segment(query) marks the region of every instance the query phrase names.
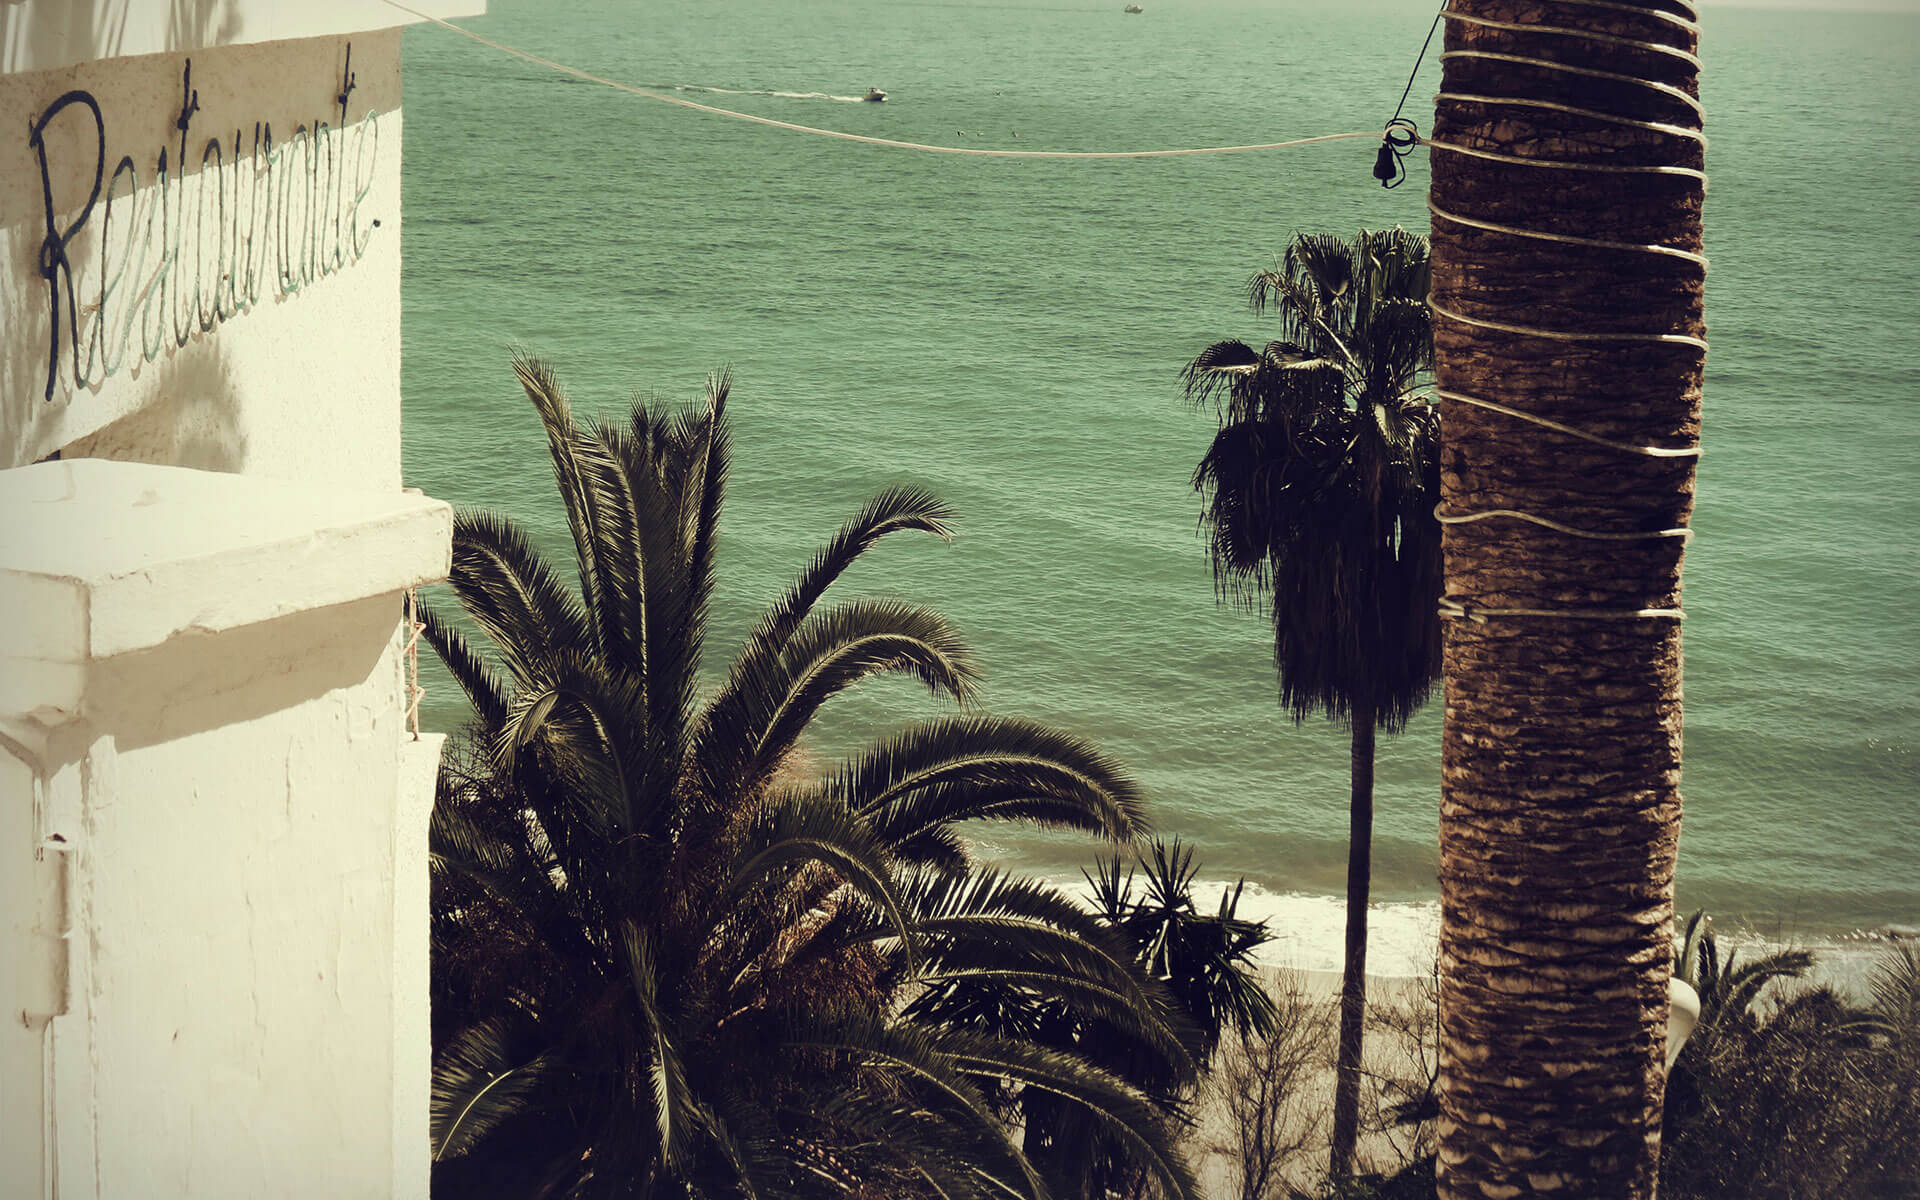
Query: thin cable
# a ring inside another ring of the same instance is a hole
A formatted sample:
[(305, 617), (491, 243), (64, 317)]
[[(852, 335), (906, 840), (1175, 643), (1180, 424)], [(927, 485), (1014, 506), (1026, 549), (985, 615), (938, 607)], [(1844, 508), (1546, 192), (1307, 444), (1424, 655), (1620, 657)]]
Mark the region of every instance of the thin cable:
[(1568, 525), (1525, 511), (1509, 509), (1496, 509), (1454, 514), (1442, 513), (1442, 505), (1435, 505), (1434, 512), (1435, 519), (1443, 525), (1467, 524), (1495, 518), (1514, 519), (1534, 524), (1566, 535), (1590, 540), (1613, 541), (1627, 541), (1677, 539), (1689, 543), (1694, 535), (1691, 529), (1683, 527), (1654, 531), (1638, 531), (1622, 532), (1593, 530)]
[(500, 52), (573, 77), (630, 94), (692, 110), (797, 133), (881, 147), (971, 157), (1025, 159), (1140, 159), (1238, 153), (1285, 149), (1317, 143), (1381, 137), (1379, 132), (1337, 133), (1263, 144), (1134, 151), (1034, 151), (952, 147), (896, 140), (808, 126), (706, 105), (603, 77), (504, 44), (393, 0), (382, 0), (389, 6), (447, 29)]
[(1398, 119), (1409, 96), (1411, 89), (1433, 37), (1443, 18), (1447, 16), (1446, 2), (1443, 2), (1442, 8), (1435, 16), (1417, 57), (1402, 96), (1396, 106), (1393, 118)]
[(1386, 122), (1372, 174), (1387, 189), (1395, 188), (1406, 180), (1404, 160), (1421, 141), (1417, 123), (1400, 116), (1427, 51), (1445, 13), (1448, 0), (1443, 0), (1441, 11), (1435, 15), (1392, 117)]
[(419, 709), (426, 690), (420, 685), (418, 650), (420, 640), (426, 627), (420, 617), (417, 590), (410, 587), (406, 593), (404, 613), (408, 634), (405, 650), (408, 672), (406, 720), (412, 741), (420, 741)]
[(1560, 433), (1624, 452), (1654, 458), (1700, 457), (1703, 452), (1699, 446), (1673, 448), (1637, 445), (1617, 441), (1528, 412), (1469, 395), (1435, 388), (1433, 393), (1443, 400), (1467, 404), (1541, 426)]

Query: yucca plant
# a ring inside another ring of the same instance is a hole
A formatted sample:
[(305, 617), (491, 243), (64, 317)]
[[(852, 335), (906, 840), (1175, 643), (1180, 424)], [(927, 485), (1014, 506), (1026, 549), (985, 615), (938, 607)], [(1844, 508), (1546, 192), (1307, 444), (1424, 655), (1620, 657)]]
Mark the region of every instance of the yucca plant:
[(963, 640), (933, 609), (891, 601), (825, 602), (826, 592), (856, 559), (894, 532), (949, 536), (949, 509), (923, 490), (897, 487), (877, 495), (837, 532), (754, 628), (724, 676), (701, 676), (718, 522), (729, 468), (728, 379), (710, 380), (705, 403), (678, 413), (638, 403), (624, 422), (579, 422), (551, 370), (522, 355), (513, 366), (543, 423), (577, 558), (577, 591), (511, 520), (472, 512), (456, 518), (451, 586), (478, 639), (451, 615), (429, 608), (424, 633), (472, 701), (476, 717), (443, 770), (432, 828), (436, 1054), (431, 1116), (437, 1191), (460, 1196), (1043, 1197), (1046, 1188), (995, 1107), (1009, 1095), (1045, 1092), (1086, 1115), (1169, 1197), (1194, 1195), (1165, 1116), (1138, 1087), (1074, 1054), (1004, 1031), (985, 1032), (914, 1009), (914, 997), (966, 983), (990, 994), (1038, 996), (1124, 1031), (1170, 1070), (1191, 1072), (1195, 1046), (1168, 998), (1089, 913), (1047, 886), (973, 867), (955, 824), (976, 819), (1035, 822), (1124, 843), (1143, 827), (1141, 792), (1125, 772), (1083, 739), (1035, 723), (971, 713), (909, 724), (824, 776), (807, 771), (799, 749), (812, 719), (838, 694), (878, 675), (903, 674), (961, 705), (975, 696), (979, 673)]
[(1200, 1034), (1203, 1054), (1210, 1057), (1227, 1031), (1259, 1038), (1271, 1034), (1275, 1020), (1274, 1000), (1261, 979), (1253, 952), (1273, 938), (1265, 923), (1238, 915), (1245, 889), (1244, 879), (1224, 891), (1214, 911), (1202, 910), (1192, 894), (1198, 870), (1191, 847), (1155, 838), (1129, 862), (1118, 854), (1102, 858), (1086, 876), (1098, 920), (1119, 935), (1149, 976), (1167, 985)]
[(1280, 702), (1296, 722), (1320, 711), (1350, 728), (1350, 816), (1345, 955), (1330, 1167), (1334, 1177), (1348, 1174), (1357, 1137), (1376, 731), (1398, 732), (1427, 696), (1440, 668), (1440, 628), (1439, 419), (1425, 385), (1433, 363), (1427, 239), (1398, 229), (1360, 232), (1351, 242), (1327, 235), (1297, 235), (1276, 267), (1254, 274), (1247, 289), (1254, 312), (1275, 311), (1281, 336), (1258, 349), (1233, 339), (1206, 348), (1185, 368), (1185, 392), (1190, 403), (1213, 406), (1220, 426), (1195, 473), (1219, 593), (1271, 616)]

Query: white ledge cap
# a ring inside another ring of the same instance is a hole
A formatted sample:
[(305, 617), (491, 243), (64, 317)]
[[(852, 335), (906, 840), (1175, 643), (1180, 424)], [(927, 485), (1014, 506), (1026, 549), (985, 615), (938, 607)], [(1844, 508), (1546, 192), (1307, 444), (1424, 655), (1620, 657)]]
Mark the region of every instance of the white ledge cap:
[(453, 514), (446, 503), (416, 495), (348, 491), (245, 476), (104, 460), (75, 459), (0, 470), (0, 658), (77, 665), (159, 645), (180, 634), (219, 632), (323, 607), (390, 593), (447, 576)]

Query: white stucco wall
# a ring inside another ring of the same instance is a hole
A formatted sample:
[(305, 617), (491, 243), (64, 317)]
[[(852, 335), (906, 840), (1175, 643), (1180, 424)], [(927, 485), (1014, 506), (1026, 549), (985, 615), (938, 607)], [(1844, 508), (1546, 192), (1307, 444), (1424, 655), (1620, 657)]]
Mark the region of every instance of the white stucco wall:
[[(217, 46), (280, 41), (372, 31), (415, 23), (419, 18), (382, 0), (0, 0), (0, 71), (11, 72), (38, 70), (83, 62), (164, 52), (194, 51)], [(442, 19), (485, 12), (484, 0), (405, 0), (406, 8)]]
[(44, 1127), (44, 1079), (48, 1021), (58, 1006), (59, 963), (55, 938), (61, 913), (54, 902), (59, 878), (57, 862), (49, 862), (38, 844), (37, 795), (33, 770), (4, 743), (0, 743), (0, 906), (4, 906), (8, 939), (0, 948), (0, 978), (4, 979), (5, 1020), (0, 1020), (0, 1195), (42, 1196), (40, 1165)]
[[(249, 651), (255, 670), (246, 678), (206, 678), (190, 641), (117, 665), (98, 684), (104, 703), (89, 722), (82, 872), (88, 893), (89, 977), (79, 1004), (92, 1065), (92, 1147), (60, 1160), (63, 1174), (97, 1168), (99, 1196), (384, 1196), (395, 1174), (390, 1111), (394, 1101), (394, 875), (395, 830), (400, 716), (390, 697), (397, 664), (383, 649), (399, 598), (387, 595), (224, 635), (222, 652)], [(202, 675), (196, 686), (180, 687), (181, 673)]]
[[(406, 587), (445, 575), (450, 518), (446, 505), (400, 493), (400, 26), (415, 19), (374, 0), (11, 0), (1, 3), (0, 220), (0, 898), (8, 931), (0, 973), (0, 1197), (424, 1197), (428, 1184), (427, 822), (437, 743), (407, 737), (399, 619)], [(435, 16), (481, 12), (480, 0), (407, 0)]]
[(37, 618), (0, 628), (0, 778), (12, 1024), (0, 1044), (7, 1155), (0, 1162), (0, 1195), (82, 1197), (424, 1196), (427, 1182), (426, 827), (434, 747), (407, 737), (397, 622), (407, 587), (445, 575), (452, 511), (427, 498), (77, 458), (0, 472), (0, 507), (22, 520), (0, 548), (0, 609)]

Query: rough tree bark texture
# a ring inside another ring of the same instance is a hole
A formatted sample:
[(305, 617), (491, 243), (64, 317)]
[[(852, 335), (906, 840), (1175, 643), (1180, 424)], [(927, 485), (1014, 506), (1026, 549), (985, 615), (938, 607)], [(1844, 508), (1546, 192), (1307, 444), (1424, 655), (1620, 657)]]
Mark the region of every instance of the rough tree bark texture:
[[(1652, 1197), (1656, 1177), (1681, 757), (1681, 623), (1667, 618), (1607, 620), (1494, 615), (1449, 621), (1444, 654), (1441, 1196)], [(1695, 60), (1632, 46), (1633, 40), (1696, 51), (1694, 15), (1676, 0), (1646, 4), (1551, 0), (1453, 0), (1434, 140), (1517, 158), (1684, 168), (1681, 172), (1607, 172), (1529, 166), (1431, 148), (1435, 307), (1496, 323), (1583, 333), (1644, 332), (1702, 337), (1703, 265), (1686, 257), (1492, 232), (1446, 216), (1579, 238), (1701, 252), (1703, 146)], [(1697, 445), (1704, 349), (1684, 342), (1552, 339), (1478, 327), (1435, 312), (1439, 387), (1547, 418), (1617, 442), (1670, 448)], [(1658, 531), (1688, 524), (1695, 460), (1629, 453), (1459, 401), (1444, 403), (1443, 497), (1448, 515), (1516, 509), (1589, 531)], [(1447, 526), (1446, 596), (1479, 608), (1637, 610), (1679, 607), (1681, 540), (1587, 540), (1506, 516)], [(1513, 61), (1527, 57), (1580, 68), (1570, 72)], [(1592, 114), (1681, 127), (1670, 132)]]

